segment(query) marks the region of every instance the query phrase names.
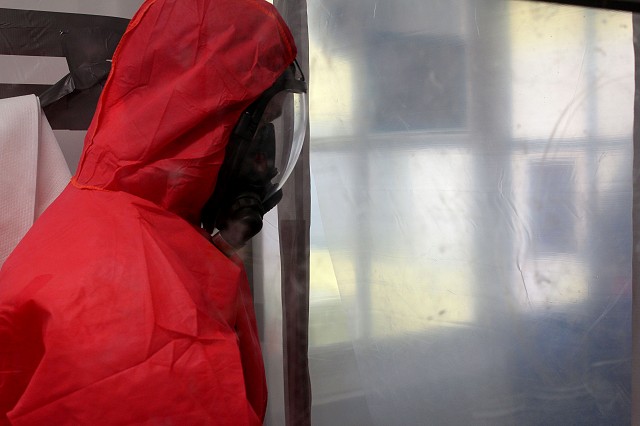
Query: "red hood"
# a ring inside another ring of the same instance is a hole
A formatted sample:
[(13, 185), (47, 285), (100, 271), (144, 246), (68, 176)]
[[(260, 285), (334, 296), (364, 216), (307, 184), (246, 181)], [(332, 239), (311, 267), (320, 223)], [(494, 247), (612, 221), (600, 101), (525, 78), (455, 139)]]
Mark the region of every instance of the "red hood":
[(113, 66), (86, 138), (74, 184), (80, 187), (126, 192), (149, 200), (195, 224), (199, 223), (200, 210), (213, 191), (229, 135), (243, 110), (277, 79), (296, 56), (296, 49), (290, 32), (273, 6), (263, 0), (147, 0), (133, 18), (113, 57)]

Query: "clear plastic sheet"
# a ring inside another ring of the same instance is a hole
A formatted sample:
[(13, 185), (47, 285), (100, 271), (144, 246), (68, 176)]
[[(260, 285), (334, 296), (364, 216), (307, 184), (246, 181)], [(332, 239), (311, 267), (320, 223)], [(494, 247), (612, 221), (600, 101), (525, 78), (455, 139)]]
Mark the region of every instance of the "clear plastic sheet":
[[(310, 367), (313, 384), (313, 425), (387, 425), (630, 424), (631, 340), (631, 176), (634, 73), (631, 14), (521, 1), (485, 0), (403, 0), (398, 2), (309, 0), (312, 195)], [(276, 211), (265, 217), (265, 226), (249, 256), (270, 394), (266, 424), (281, 425), (285, 420), (281, 279)], [(131, 17), (142, 0), (100, 2), (6, 0), (1, 7)], [(68, 71), (51, 57), (31, 57), (32, 65), (20, 66), (22, 76), (0, 72), (0, 83), (52, 84)], [(55, 131), (73, 171), (85, 132)]]
[[(275, 209), (265, 216), (264, 227), (260, 235), (254, 239), (252, 246), (245, 254), (245, 262), (252, 278), (252, 287), (258, 320), (269, 391), (269, 403), (265, 424), (280, 425), (285, 424), (285, 400), (283, 358), (283, 336), (280, 262), (277, 213)], [(51, 56), (26, 56), (0, 55), (0, 59), (5, 66), (0, 68), (0, 84), (53, 84), (69, 71), (65, 59)], [(29, 10), (111, 16), (130, 19), (143, 1), (141, 0), (116, 0), (108, 2), (87, 1), (82, 3), (68, 0), (49, 0), (45, 4), (38, 0), (7, 0), (0, 7)], [(75, 172), (86, 131), (72, 130), (53, 130), (60, 144), (71, 171)]]
[(312, 205), (310, 352), (314, 425), (568, 425), (630, 424), (631, 403), (631, 179), (634, 81), (632, 14), (524, 1), (437, 1), (405, 0), (398, 2), (309, 0)]

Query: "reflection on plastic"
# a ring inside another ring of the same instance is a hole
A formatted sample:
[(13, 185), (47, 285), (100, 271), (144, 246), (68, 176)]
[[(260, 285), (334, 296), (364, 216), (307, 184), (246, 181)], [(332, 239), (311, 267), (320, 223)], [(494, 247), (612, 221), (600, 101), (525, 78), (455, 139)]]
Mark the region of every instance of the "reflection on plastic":
[(507, 425), (630, 424), (631, 306), (631, 175), (634, 73), (632, 28), (630, 14), (521, 1), (383, 2), (309, 0), (311, 83), (310, 109), (314, 200), (312, 210), (310, 358), (314, 401), (313, 423), (317, 425)]

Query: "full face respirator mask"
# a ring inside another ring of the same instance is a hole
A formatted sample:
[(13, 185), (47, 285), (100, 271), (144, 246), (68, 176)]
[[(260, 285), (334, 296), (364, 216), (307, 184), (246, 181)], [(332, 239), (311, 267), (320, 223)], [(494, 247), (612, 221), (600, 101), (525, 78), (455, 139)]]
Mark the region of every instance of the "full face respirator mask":
[(298, 63), (294, 62), (265, 92), (244, 111), (232, 132), (218, 177), (215, 190), (203, 209), (201, 219), (203, 228), (209, 233), (214, 235), (213, 241), (217, 246), (224, 245), (237, 249), (262, 229), (262, 216), (277, 204), (282, 197), (281, 188), (293, 170), (303, 146), (308, 122), (307, 99), (307, 84)]

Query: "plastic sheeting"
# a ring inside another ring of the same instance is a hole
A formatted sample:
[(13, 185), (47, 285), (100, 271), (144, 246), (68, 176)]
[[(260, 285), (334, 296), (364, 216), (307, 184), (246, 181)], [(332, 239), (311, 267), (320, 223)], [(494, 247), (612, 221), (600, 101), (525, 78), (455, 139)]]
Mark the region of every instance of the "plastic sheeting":
[(398, 2), (309, 0), (311, 136), (311, 168), (314, 185), (311, 243), (310, 356), (314, 425), (568, 425), (630, 424), (631, 354), (631, 182), (634, 79), (633, 35), (631, 14), (523, 1), (403, 0)]
[(0, 181), (0, 247), (0, 267), (36, 220), (67, 185), (71, 176), (64, 158), (46, 117), (42, 112), (37, 98), (31, 95), (16, 98), (0, 100), (0, 167), (3, 171), (4, 178)]
[[(313, 204), (310, 351), (315, 425), (462, 424), (629, 424), (631, 297), (631, 139), (634, 91), (632, 30), (630, 14), (519, 1), (477, 0), (403, 0), (398, 2), (309, 0)], [(284, 424), (282, 311), (276, 211), (271, 213), (253, 251), (254, 289), (270, 392), (266, 424)], [(87, 1), (55, 0), (5, 0), (1, 7), (131, 17), (142, 0)], [(50, 57), (28, 58), (34, 65), (21, 66), (18, 81), (2, 67), (0, 83), (52, 84), (69, 71)], [(84, 135), (82, 131), (54, 131), (74, 171)], [(16, 57), (1, 57), (12, 64)]]

